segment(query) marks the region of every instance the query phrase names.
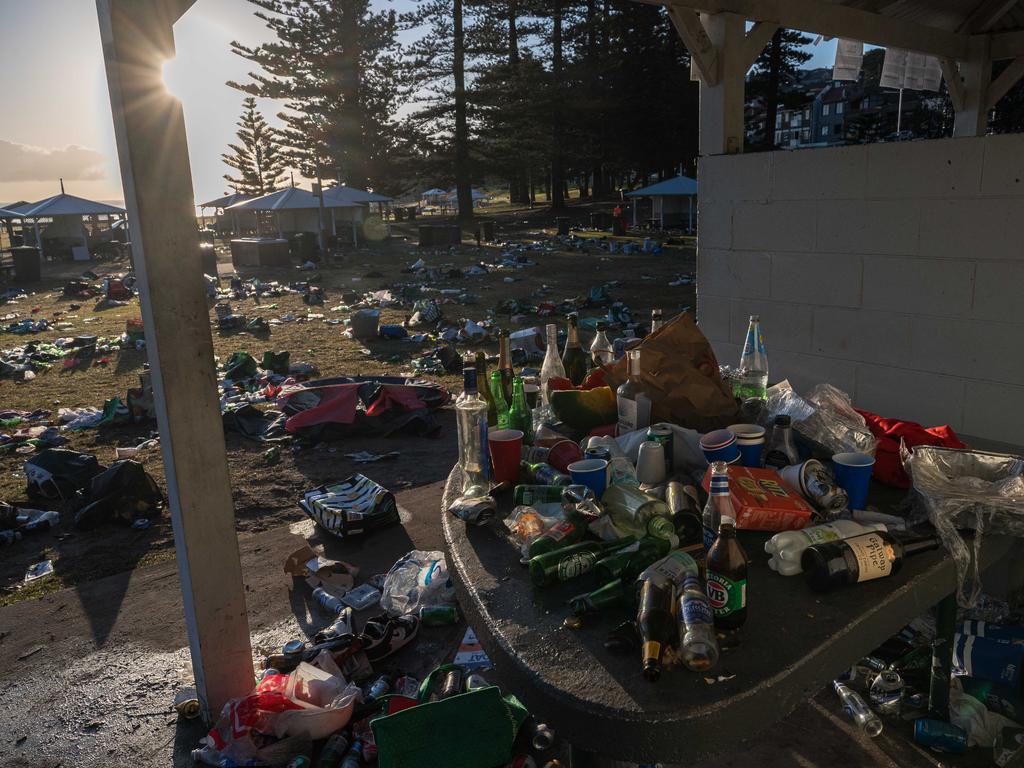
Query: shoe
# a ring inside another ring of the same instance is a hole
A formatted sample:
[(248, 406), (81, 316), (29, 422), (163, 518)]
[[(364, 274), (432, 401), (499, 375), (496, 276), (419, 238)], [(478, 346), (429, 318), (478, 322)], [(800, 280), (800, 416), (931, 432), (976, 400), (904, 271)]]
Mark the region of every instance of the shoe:
[(391, 655), (413, 640), (417, 635), (420, 623), (419, 617), (410, 614), (392, 618), (385, 614), (367, 620), (360, 638), (362, 649), (371, 663), (375, 663)]

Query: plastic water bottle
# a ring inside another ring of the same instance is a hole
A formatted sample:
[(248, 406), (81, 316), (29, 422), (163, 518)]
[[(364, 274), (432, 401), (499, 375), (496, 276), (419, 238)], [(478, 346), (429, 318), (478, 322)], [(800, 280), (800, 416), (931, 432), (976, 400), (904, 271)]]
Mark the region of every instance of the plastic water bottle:
[(768, 364), (768, 359), (760, 322), (759, 315), (750, 315), (747, 334), (739, 366), (740, 375), (737, 394), (741, 401), (752, 399), (765, 400), (767, 396)]
[(488, 450), (488, 425), (487, 420), (488, 404), (476, 391), (476, 366), (465, 366), (464, 371), (464, 390), (457, 400), (455, 406), (457, 418), (459, 453), (459, 463), (463, 477), (462, 496), (475, 497), (486, 495), (489, 491), (490, 464)]
[(864, 733), (871, 738), (877, 737), (883, 730), (882, 722), (867, 705), (859, 694), (837, 679), (833, 684), (836, 692), (839, 696), (844, 706)]
[(679, 614), (681, 643), (680, 656), (686, 667), (692, 671), (704, 671), (713, 668), (719, 659), (719, 648), (714, 627), (714, 615), (701, 581), (695, 576), (686, 576), (683, 581), (682, 592), (679, 598)]
[(319, 586), (313, 590), (313, 596), (319, 605), (327, 611), (335, 615), (340, 615), (346, 606), (340, 599), (332, 595)]
[(774, 535), (764, 545), (765, 552), (770, 555), (769, 567), (782, 575), (789, 576), (801, 573), (801, 557), (804, 550), (811, 546), (832, 541), (841, 540), (873, 531), (883, 531), (888, 530), (883, 523), (863, 524), (850, 520), (840, 519), (832, 522), (799, 530), (784, 531)]

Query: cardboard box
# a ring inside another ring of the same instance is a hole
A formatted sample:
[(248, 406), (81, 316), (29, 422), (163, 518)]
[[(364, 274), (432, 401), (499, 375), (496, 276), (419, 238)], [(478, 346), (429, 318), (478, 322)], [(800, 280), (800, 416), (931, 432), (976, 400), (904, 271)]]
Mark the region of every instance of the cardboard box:
[[(733, 466), (728, 467), (730, 494), (737, 517), (737, 529), (777, 532), (803, 528), (813, 523), (814, 510), (798, 491), (788, 484), (773, 469)], [(702, 482), (705, 491), (709, 491), (711, 470), (710, 465)]]
[(289, 555), (284, 564), (284, 570), (287, 574), (304, 579), (311, 588), (321, 587), (335, 597), (342, 597), (353, 588), (355, 578), (358, 574), (358, 567), (345, 562), (327, 559), (315, 553), (307, 543), (303, 542), (301, 546)]

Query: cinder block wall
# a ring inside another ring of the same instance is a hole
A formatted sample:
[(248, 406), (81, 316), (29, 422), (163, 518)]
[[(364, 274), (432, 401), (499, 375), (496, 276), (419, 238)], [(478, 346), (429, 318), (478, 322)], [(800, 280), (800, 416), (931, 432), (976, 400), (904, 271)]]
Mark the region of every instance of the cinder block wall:
[(702, 160), (700, 170), (698, 265), (698, 321), (722, 362), (738, 363), (749, 314), (761, 315), (773, 380), (787, 376), (800, 391), (825, 380), (850, 392), (859, 407), (929, 425), (947, 423), (967, 435), (1016, 444), (1024, 444), (1024, 134), (711, 157)]

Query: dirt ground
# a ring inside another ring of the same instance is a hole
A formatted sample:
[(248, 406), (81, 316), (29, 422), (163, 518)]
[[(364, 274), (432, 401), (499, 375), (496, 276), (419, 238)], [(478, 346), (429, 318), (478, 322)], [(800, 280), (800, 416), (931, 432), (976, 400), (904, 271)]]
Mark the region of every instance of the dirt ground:
[[(513, 329), (564, 321), (564, 317), (511, 316), (495, 311), (501, 301), (511, 298), (537, 302), (536, 291), (546, 286), (546, 298), (555, 303), (587, 294), (590, 288), (613, 282), (611, 299), (625, 302), (636, 319), (645, 319), (654, 307), (664, 308), (666, 316), (695, 304), (694, 285), (668, 285), (679, 276), (696, 272), (692, 240), (679, 238), (658, 254), (613, 254), (601, 249), (596, 233), (582, 232), (586, 246), (566, 249), (555, 238), (551, 213), (519, 211), (496, 215), (499, 243), (478, 247), (468, 235), (460, 248), (419, 248), (413, 226), (394, 225), (391, 239), (345, 252), (342, 262), (307, 272), (294, 269), (242, 269), (240, 277), (287, 283), (312, 279), (327, 292), (324, 306), (308, 307), (297, 293), (231, 302), (237, 312), (273, 321), (290, 315), (296, 319), (272, 325), (269, 335), (213, 332), (215, 353), (222, 362), (235, 351), (246, 350), (259, 360), (265, 350), (291, 351), (291, 360), (314, 363), (322, 375), (412, 375), (411, 361), (437, 344), (380, 339), (366, 344), (343, 337), (344, 325), (329, 323), (351, 313), (337, 308), (345, 291), (364, 293), (410, 283), (424, 284), (428, 296), (445, 289), (460, 289), (478, 298), (472, 304), (443, 304), (445, 320), (473, 319)], [(450, 407), (439, 414), (442, 430), (438, 439), (403, 437), (351, 440), (311, 446), (285, 445), (280, 463), (268, 467), (263, 457), (266, 446), (229, 433), (226, 438), (238, 532), (257, 532), (304, 518), (295, 501), (311, 487), (361, 471), (395, 492), (443, 479), (455, 460), (454, 419)], [(173, 557), (173, 532), (166, 512), (144, 531), (111, 524), (89, 532), (76, 531), (67, 512), (58, 530), (31, 536), (3, 549), (0, 559), (0, 606)], [(84, 265), (46, 265), (43, 282), (32, 286), (28, 298), (0, 304), (0, 317), (15, 312), (19, 319), (45, 317), (68, 326), (31, 335), (0, 334), (0, 350), (69, 335), (114, 336), (124, 331), (126, 319), (141, 317), (137, 297), (124, 306), (97, 310), (95, 300), (66, 299), (59, 289), (88, 266), (100, 277), (125, 271), (126, 264), (103, 262)], [(59, 407), (96, 406), (136, 385), (146, 359), (145, 352), (132, 349), (102, 355), (69, 369), (58, 363), (24, 384), (0, 379), (0, 406), (4, 409), (49, 409), (55, 420)], [(112, 463), (117, 446), (134, 446), (155, 433), (156, 423), (67, 432), (67, 448), (94, 453), (102, 464)], [(24, 455), (0, 448), (0, 500), (25, 504)], [(536, 243), (526, 254), (537, 265), (514, 269), (491, 269), (487, 275), (451, 277), (448, 270), (498, 262), (510, 245)], [(361, 465), (345, 457), (345, 453), (400, 451), (398, 460)], [(447, 274), (439, 283), (402, 271), (420, 258)], [(55, 575), (23, 586), (26, 568), (45, 559), (53, 560)], [(154, 447), (139, 456), (161, 487), (164, 481), (160, 451)], [(412, 311), (408, 305), (382, 309), (381, 323), (402, 323)], [(219, 270), (224, 280), (234, 272), (226, 249), (219, 246)], [(430, 375), (457, 394), (462, 389), (459, 375)], [(582, 309), (581, 318), (604, 316), (604, 308)], [(573, 213), (582, 224), (590, 210), (581, 207)], [(458, 344), (459, 352), (477, 351), (475, 345)], [(483, 346), (490, 355), (496, 353), (496, 343)]]

